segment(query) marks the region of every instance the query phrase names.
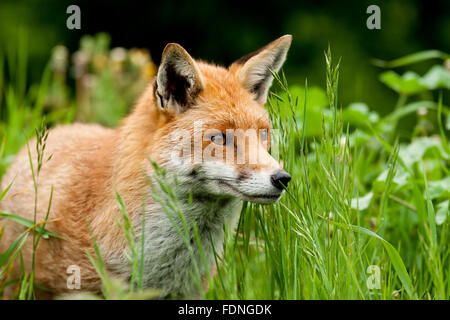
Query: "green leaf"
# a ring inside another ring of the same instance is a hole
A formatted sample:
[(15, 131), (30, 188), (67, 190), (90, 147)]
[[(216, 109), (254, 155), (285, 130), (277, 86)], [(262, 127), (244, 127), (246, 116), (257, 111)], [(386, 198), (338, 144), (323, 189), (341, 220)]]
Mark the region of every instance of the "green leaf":
[[(450, 156), (450, 149), (446, 135), (441, 119), (442, 117), (443, 106), (442, 102), (443, 96), (442, 90), (441, 89), (439, 93), (438, 104), (437, 120), (438, 124), (440, 137), (442, 142), (442, 146), (445, 152)], [(447, 117), (447, 129), (449, 129), (448, 126), (448, 122), (450, 114)]]
[(351, 146), (354, 148), (356, 148), (362, 145), (366, 144), (373, 139), (373, 136), (359, 129), (355, 129), (352, 133), (349, 134), (350, 147)]
[[(411, 103), (405, 106), (394, 111), (388, 115), (384, 118), (383, 117), (383, 121), (388, 122), (396, 121), (412, 113), (414, 113), (421, 109), (427, 109), (434, 110), (438, 109), (438, 105), (436, 102), (432, 101), (421, 100), (423, 101), (419, 101)], [(450, 117), (450, 113), (447, 106), (442, 106), (442, 111), (447, 112)]]
[(13, 241), (5, 252), (0, 255), (0, 266), (3, 267), (11, 256), (16, 248), (19, 246), (20, 248), (19, 244), (22, 240), (25, 241), (28, 235), (28, 233), (26, 231), (21, 234)]
[[(8, 213), (2, 212), (0, 212), (0, 216), (12, 220), (21, 224), (27, 227), (28, 228), (30, 228), (34, 226), (34, 222), (23, 217)], [(38, 232), (41, 233), (43, 238), (47, 240), (50, 236), (62, 239), (64, 239), (64, 238), (46, 229), (41, 226), (37, 226), (33, 228)]]
[(2, 191), (2, 193), (0, 195), (0, 201), (1, 201), (10, 189), (12, 187), (13, 181)]
[[(410, 144), (406, 147), (401, 148), (399, 155), (400, 157), (409, 168), (411, 165), (423, 159), (426, 154), (431, 154), (433, 150), (437, 152), (433, 155), (439, 155), (438, 159), (448, 159), (448, 155), (442, 150), (442, 145), (438, 140), (427, 137), (422, 137), (415, 140)], [(436, 156), (433, 158), (436, 159)]]
[(367, 122), (375, 123), (379, 121), (379, 117), (378, 112), (370, 111), (368, 106), (364, 103), (351, 103), (347, 108), (343, 110), (342, 118), (343, 117), (343, 122), (347, 122), (355, 126), (362, 127), (367, 127)]
[(437, 205), (436, 218), (436, 223), (437, 225), (441, 225), (445, 222), (448, 217), (450, 213), (450, 200), (447, 200)]
[(405, 95), (413, 95), (428, 90), (434, 90), (440, 88), (450, 89), (450, 73), (447, 69), (440, 65), (435, 65), (421, 78), (417, 73), (409, 71), (402, 76), (399, 75), (393, 71), (389, 71), (385, 72), (380, 75), (380, 80), (389, 87), (398, 93)]
[(450, 197), (450, 176), (447, 176), (447, 177), (441, 180), (437, 180), (431, 181), (428, 182), (428, 188), (429, 194), (431, 199), (434, 199), (444, 197), (446, 198)]
[(370, 192), (365, 195), (365, 196), (357, 198), (353, 198), (351, 203), (351, 207), (354, 209), (358, 209), (361, 211), (362, 211), (368, 208), (373, 197), (373, 192)]
[(376, 66), (384, 68), (394, 68), (408, 65), (428, 60), (433, 59), (440, 59), (444, 60), (450, 58), (450, 55), (444, 52), (436, 50), (427, 50), (407, 55), (403, 57), (390, 61), (385, 61), (377, 59), (373, 59), (372, 62)]
[[(316, 107), (323, 109), (328, 106), (328, 100), (325, 92), (322, 88), (315, 86), (311, 86), (313, 87), (308, 86), (307, 95), (306, 108), (309, 109)], [(289, 90), (294, 98), (298, 97), (298, 101), (303, 102), (299, 104), (299, 111), (303, 112), (303, 103), (305, 100), (305, 88), (302, 86), (292, 86)]]
[(426, 85), (429, 89), (433, 90), (439, 88), (443, 88), (450, 89), (450, 73), (447, 69), (440, 65), (435, 65), (422, 77), (421, 82), (422, 84)]
[[(397, 168), (397, 169), (392, 181), (392, 184), (395, 190), (399, 189), (408, 184), (410, 174), (401, 167)], [(376, 192), (383, 192), (384, 189), (385, 191), (385, 182), (387, 178), (389, 170), (390, 169), (386, 169), (378, 176), (373, 184), (373, 188), (372, 189)]]
[(419, 75), (411, 71), (407, 72), (402, 76), (399, 75), (393, 71), (388, 71), (380, 74), (380, 81), (382, 82), (390, 88), (400, 94), (407, 95), (412, 95), (428, 90), (428, 88), (425, 84), (421, 83), (421, 79)]

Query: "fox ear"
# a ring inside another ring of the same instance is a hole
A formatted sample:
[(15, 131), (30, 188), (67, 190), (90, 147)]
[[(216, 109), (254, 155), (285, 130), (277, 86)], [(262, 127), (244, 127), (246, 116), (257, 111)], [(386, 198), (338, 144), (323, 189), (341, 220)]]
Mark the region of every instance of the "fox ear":
[(284, 35), (258, 50), (236, 61), (230, 66), (230, 70), (235, 72), (241, 85), (249, 91), (255, 94), (256, 99), (260, 104), (265, 104), (267, 100), (268, 91), (272, 84), (273, 80), (272, 72), (278, 72), (281, 68), (286, 58), (287, 53), (290, 47), (292, 39), (292, 35)]
[(194, 103), (196, 97), (204, 87), (202, 77), (199, 69), (193, 58), (180, 45), (173, 43), (169, 43), (165, 48), (162, 55), (162, 59), (157, 73), (155, 91), (155, 98), (159, 107), (163, 110), (174, 113), (179, 113), (184, 111)]

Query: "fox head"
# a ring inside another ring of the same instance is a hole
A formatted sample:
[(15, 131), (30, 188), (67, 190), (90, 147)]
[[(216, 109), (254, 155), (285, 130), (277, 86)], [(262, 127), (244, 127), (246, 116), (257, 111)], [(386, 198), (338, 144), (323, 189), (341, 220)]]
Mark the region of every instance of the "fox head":
[(209, 195), (213, 197), (237, 197), (248, 201), (260, 203), (272, 203), (280, 198), (291, 177), (269, 153), (271, 134), (271, 128), (268, 115), (264, 107), (273, 78), (273, 72), (278, 72), (284, 63), (292, 39), (291, 35), (285, 35), (260, 49), (236, 61), (226, 68), (194, 60), (180, 45), (172, 43), (165, 47), (156, 77), (151, 87), (151, 98), (154, 117), (158, 119), (154, 125), (159, 128), (154, 132), (151, 154), (166, 172), (175, 174), (179, 185), (187, 191), (204, 196)]

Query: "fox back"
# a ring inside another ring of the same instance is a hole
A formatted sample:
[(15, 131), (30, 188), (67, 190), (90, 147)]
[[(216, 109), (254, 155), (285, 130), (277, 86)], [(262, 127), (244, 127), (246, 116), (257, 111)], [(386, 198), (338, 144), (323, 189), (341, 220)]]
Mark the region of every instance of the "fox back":
[[(164, 50), (157, 74), (142, 95), (131, 113), (113, 130), (98, 125), (78, 124), (55, 127), (49, 131), (43, 164), (37, 178), (38, 190), (35, 194), (27, 146), (20, 151), (2, 180), (2, 190), (12, 182), (12, 187), (0, 205), (3, 212), (9, 212), (33, 220), (36, 209), (36, 222), (44, 221), (49, 211), (46, 228), (64, 238), (51, 237), (40, 241), (35, 254), (35, 282), (51, 290), (50, 296), (41, 292), (39, 297), (46, 297), (74, 291), (67, 287), (68, 268), (75, 266), (80, 269), (81, 291), (101, 292), (101, 281), (86, 252), (95, 257), (94, 238), (99, 248), (107, 271), (115, 276), (129, 281), (132, 270), (128, 257), (131, 253), (128, 242), (119, 224), (123, 222), (116, 195), (121, 196), (133, 228), (136, 242), (143, 240), (144, 283), (146, 287), (160, 290), (162, 296), (187, 297), (195, 292), (195, 283), (190, 275), (197, 269), (202, 276), (213, 264), (215, 251), (220, 254), (223, 245), (225, 224), (234, 226), (244, 200), (259, 203), (273, 203), (281, 197), (291, 177), (269, 153), (271, 129), (268, 115), (264, 108), (273, 78), (272, 72), (278, 72), (284, 62), (291, 42), (291, 36), (287, 35), (275, 40), (259, 50), (238, 60), (227, 68), (195, 60), (178, 44), (168, 44)], [(26, 228), (11, 220), (2, 220), (5, 230), (0, 245), (0, 252), (4, 252)], [(31, 272), (33, 248), (30, 238), (22, 249), (23, 263), (26, 272)], [(174, 197), (168, 196), (155, 173), (155, 167), (152, 160), (165, 174), (163, 183), (170, 185)], [(28, 141), (33, 167), (37, 166), (36, 139)], [(11, 278), (20, 276), (20, 263), (16, 261)], [(187, 225), (186, 236), (179, 233)], [(172, 199), (176, 199), (174, 205), (166, 204)], [(200, 240), (195, 238), (194, 225)]]

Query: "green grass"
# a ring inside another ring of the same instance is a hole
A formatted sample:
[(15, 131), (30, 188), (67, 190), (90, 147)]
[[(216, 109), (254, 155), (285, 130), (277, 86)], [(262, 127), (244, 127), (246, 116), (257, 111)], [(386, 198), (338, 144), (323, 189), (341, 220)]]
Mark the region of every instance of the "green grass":
[[(389, 145), (374, 133), (372, 140), (379, 140), (375, 156), (371, 156), (365, 146), (356, 148), (351, 145), (351, 135), (342, 120), (342, 111), (338, 107), (337, 97), (338, 79), (338, 66), (332, 65), (330, 56), (327, 52), (327, 93), (331, 114), (329, 121), (322, 120), (322, 137), (308, 141), (305, 133), (309, 124), (305, 117), (302, 123), (296, 122), (295, 111), (303, 106), (305, 115), (308, 90), (305, 84), (305, 101), (299, 101), (290, 95), (285, 77), (278, 79), (285, 94), (272, 100), (270, 111), (274, 127), (281, 129), (280, 153), (285, 169), (294, 174), (285, 197), (277, 204), (266, 207), (249, 204), (244, 208), (236, 238), (228, 239), (224, 258), (214, 288), (205, 294), (207, 298), (234, 299), (448, 299), (450, 293), (449, 280), (449, 247), (448, 220), (437, 228), (433, 203), (423, 195), (428, 190), (425, 176), (418, 172), (411, 172), (410, 181), (414, 184), (411, 192), (396, 193), (395, 178), (402, 160), (399, 154), (399, 144)], [(365, 177), (357, 174), (378, 166), (387, 169), (387, 175), (366, 210), (358, 210), (357, 206), (351, 206), (358, 194), (358, 186)], [(370, 289), (366, 284), (370, 274), (366, 270), (372, 265), (380, 268), (380, 289)], [(391, 199), (396, 195), (402, 199), (401, 204)], [(412, 204), (424, 211), (412, 210)]]
[[(277, 144), (272, 145), (273, 151), (293, 178), (281, 201), (268, 207), (245, 202), (237, 229), (226, 232), (223, 257), (216, 257), (219, 266), (217, 276), (208, 275), (210, 288), (201, 294), (204, 299), (450, 299), (450, 256), (449, 211), (450, 189), (449, 167), (450, 151), (448, 140), (450, 113), (442, 98), (449, 92), (448, 71), (435, 69), (433, 76), (397, 77), (391, 73), (382, 73), (379, 79), (399, 94), (399, 101), (390, 114), (381, 116), (361, 102), (343, 108), (339, 103), (339, 63), (335, 63), (329, 50), (325, 55), (324, 71), (327, 75), (325, 88), (294, 85), (290, 88), (284, 74), (276, 75), (274, 91), (267, 106), (274, 128), (278, 129)], [(41, 82), (25, 90), (22, 55), (14, 59), (0, 59), (0, 101), (2, 109), (0, 115), (0, 174), (4, 173), (13, 156), (37, 128), (43, 150), (45, 131), (40, 125), (45, 115), (51, 127), (58, 123), (68, 123), (74, 120), (79, 97), (69, 98), (61, 109), (43, 106), (56, 81), (61, 88), (60, 78), (50, 68), (45, 71)], [(141, 243), (137, 241), (121, 198), (118, 194), (117, 201), (122, 217), (116, 221), (123, 230), (131, 249), (132, 280), (127, 285), (111, 279), (105, 271), (99, 250), (90, 258), (103, 280), (103, 298), (152, 298), (156, 292), (145, 291), (142, 285)], [(168, 197), (154, 193), (155, 198), (172, 218), (184, 221), (178, 230), (183, 239), (188, 231), (197, 235), (195, 227), (186, 224), (178, 207), (170, 185), (166, 185), (163, 172), (155, 166), (157, 181)], [(37, 237), (31, 228), (14, 242), (12, 250), (0, 254), (0, 275), (6, 274), (12, 260), (20, 260), (20, 249), (27, 237)], [(17, 298), (33, 298), (33, 275), (22, 274)], [(36, 221), (21, 222), (35, 228), (40, 242), (53, 235)], [(14, 81), (7, 81), (5, 62), (17, 64), (18, 75)], [(415, 125), (407, 130), (401, 125), (404, 117), (416, 117)], [(397, 60), (396, 64), (416, 63), (429, 56), (417, 55), (412, 59)], [(369, 287), (375, 273), (379, 270), (379, 288)], [(199, 265), (192, 275), (200, 286)], [(108, 78), (108, 89), (120, 94)], [(2, 282), (0, 276), (0, 291), (11, 282)], [(115, 110), (123, 110), (123, 99)], [(93, 296), (79, 296), (79, 298), (100, 298)], [(99, 85), (96, 90), (105, 90), (105, 86)], [(191, 250), (190, 242), (186, 241), (187, 250)], [(0, 199), (7, 195), (6, 189)]]

